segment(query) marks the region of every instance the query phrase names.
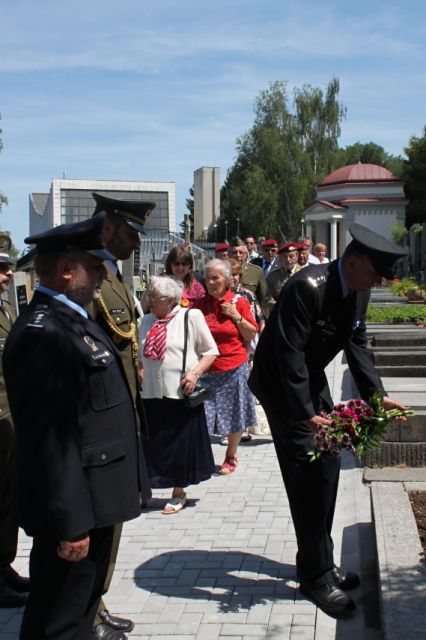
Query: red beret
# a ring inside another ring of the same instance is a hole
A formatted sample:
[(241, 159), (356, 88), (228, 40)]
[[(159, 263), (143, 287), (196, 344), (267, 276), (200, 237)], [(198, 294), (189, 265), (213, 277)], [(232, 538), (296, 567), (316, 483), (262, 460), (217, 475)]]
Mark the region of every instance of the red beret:
[(272, 239), (267, 239), (261, 243), (261, 247), (263, 248), (275, 246), (278, 247), (278, 243), (276, 240)]
[(222, 243), (215, 246), (214, 250), (215, 254), (217, 252), (228, 250), (230, 247), (231, 246), (227, 243)]
[(300, 251), (305, 249), (309, 249), (310, 251), (310, 245), (303, 242), (297, 245), (297, 250)]
[(278, 253), (278, 254), (285, 253), (289, 253), (289, 252), (298, 250), (300, 244), (292, 242), (288, 242), (280, 246)]

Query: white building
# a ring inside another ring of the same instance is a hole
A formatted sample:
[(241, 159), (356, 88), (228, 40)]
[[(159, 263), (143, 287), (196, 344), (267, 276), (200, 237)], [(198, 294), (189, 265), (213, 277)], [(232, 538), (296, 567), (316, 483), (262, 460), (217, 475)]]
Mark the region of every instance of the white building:
[(337, 169), (324, 179), (317, 189), (317, 198), (314, 203), (305, 209), (304, 214), (305, 234), (310, 237), (314, 236), (316, 241), (327, 245), (330, 259), (334, 259), (342, 255), (351, 238), (349, 231), (350, 224), (358, 223), (387, 238), (392, 240), (391, 225), (398, 221), (405, 223), (405, 206), (408, 202), (405, 197), (403, 182), (390, 171), (379, 165), (358, 163)]

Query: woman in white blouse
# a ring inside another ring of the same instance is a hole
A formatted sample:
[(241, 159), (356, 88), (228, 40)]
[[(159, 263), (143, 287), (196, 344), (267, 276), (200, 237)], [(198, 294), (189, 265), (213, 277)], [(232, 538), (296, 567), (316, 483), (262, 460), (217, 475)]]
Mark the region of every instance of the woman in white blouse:
[[(172, 497), (163, 510), (164, 514), (176, 513), (184, 507), (187, 500), (185, 489), (189, 484), (196, 484), (211, 477), (215, 469), (203, 405), (193, 408), (186, 406), (183, 400), (184, 395), (191, 394), (200, 376), (208, 370), (218, 354), (217, 347), (201, 311), (193, 309), (189, 310), (180, 306), (183, 289), (182, 285), (171, 278), (153, 276), (150, 280), (146, 295), (151, 313), (144, 316), (139, 332), (139, 374), (150, 435), (150, 439), (144, 442), (144, 450), (152, 487), (157, 488), (173, 487)], [(186, 370), (182, 377), (184, 338), (184, 317), (188, 312), (188, 335), (186, 361)]]

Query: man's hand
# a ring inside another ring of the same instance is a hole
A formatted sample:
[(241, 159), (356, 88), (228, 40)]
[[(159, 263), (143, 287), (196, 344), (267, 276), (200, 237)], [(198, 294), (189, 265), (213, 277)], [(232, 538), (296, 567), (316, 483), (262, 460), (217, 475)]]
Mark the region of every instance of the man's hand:
[(84, 535), (72, 541), (60, 541), (57, 550), (57, 554), (62, 559), (73, 562), (77, 562), (87, 557), (89, 549), (90, 538), (88, 534), (82, 534)]
[(304, 424), (308, 427), (315, 433), (316, 433), (318, 427), (322, 425), (330, 425), (332, 421), (331, 420), (318, 415), (314, 415), (311, 419), (303, 421), (303, 425)]
[[(400, 410), (407, 410), (407, 407), (403, 404), (387, 396), (383, 396), (383, 405), (385, 410), (399, 409)], [(405, 416), (399, 416), (394, 419), (401, 422), (407, 421)]]

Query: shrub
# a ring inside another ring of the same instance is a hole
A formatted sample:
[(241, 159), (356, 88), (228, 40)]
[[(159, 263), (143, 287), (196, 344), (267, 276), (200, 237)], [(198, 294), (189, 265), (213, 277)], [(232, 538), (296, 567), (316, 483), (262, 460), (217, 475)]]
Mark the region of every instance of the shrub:
[(389, 324), (394, 324), (413, 323), (417, 320), (422, 322), (426, 322), (426, 305), (420, 305), (412, 306), (410, 305), (398, 307), (377, 307), (370, 304), (367, 311), (367, 315), (366, 319), (368, 323)]

